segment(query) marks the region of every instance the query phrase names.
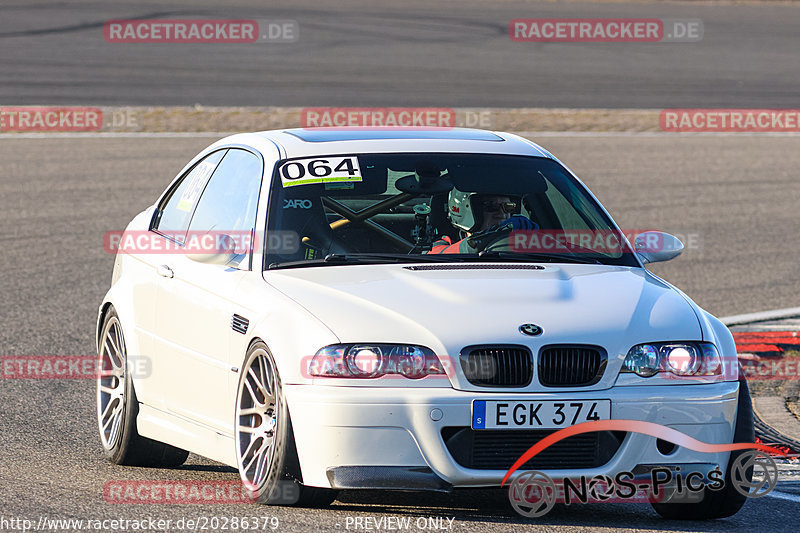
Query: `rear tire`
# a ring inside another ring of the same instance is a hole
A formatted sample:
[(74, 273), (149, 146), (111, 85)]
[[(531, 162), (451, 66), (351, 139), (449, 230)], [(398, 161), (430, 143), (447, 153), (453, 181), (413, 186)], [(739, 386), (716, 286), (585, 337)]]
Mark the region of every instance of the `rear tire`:
[[(674, 520), (704, 520), (724, 518), (732, 516), (740, 510), (748, 498), (737, 491), (733, 486), (731, 478), (732, 466), (736, 458), (749, 450), (741, 450), (731, 452), (725, 476), (725, 485), (722, 489), (715, 491), (705, 488), (703, 499), (695, 503), (651, 503), (655, 511), (664, 518)], [(753, 409), (749, 389), (745, 380), (741, 378), (739, 392), (736, 424), (733, 443), (754, 443), (755, 439)], [(752, 469), (746, 475), (749, 482), (752, 477)]]
[(187, 451), (138, 435), (136, 423), (139, 407), (132, 378), (129, 372), (127, 352), (119, 318), (114, 308), (110, 306), (104, 318), (98, 353), (97, 405), (98, 426), (105, 459), (114, 464), (133, 466), (164, 467), (174, 467), (183, 464), (189, 455)]
[(310, 507), (328, 506), (337, 497), (337, 491), (325, 488), (310, 487), (303, 485), (288, 407), (284, 397), (280, 377), (273, 356), (262, 341), (257, 341), (249, 349), (240, 373), (237, 394), (235, 429), (237, 461), (241, 479), (251, 498), (262, 504)]

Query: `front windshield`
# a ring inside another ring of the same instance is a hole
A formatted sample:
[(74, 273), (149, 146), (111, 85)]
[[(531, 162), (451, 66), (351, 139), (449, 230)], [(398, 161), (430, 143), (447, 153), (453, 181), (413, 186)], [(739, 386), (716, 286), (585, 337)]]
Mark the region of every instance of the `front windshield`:
[(423, 153), (419, 154), (368, 154), (290, 159), (279, 162), (274, 174), (268, 218), (265, 267), (278, 268), (344, 263), (406, 261), (469, 261), (580, 262), (638, 266), (629, 247), (612, 223), (581, 185), (558, 163), (548, 158), (504, 155)]

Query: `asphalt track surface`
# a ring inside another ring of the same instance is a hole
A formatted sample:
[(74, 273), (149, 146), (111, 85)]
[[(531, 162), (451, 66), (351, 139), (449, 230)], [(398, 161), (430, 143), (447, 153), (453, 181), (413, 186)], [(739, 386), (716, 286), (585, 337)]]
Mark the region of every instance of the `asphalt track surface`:
[[(212, 0), (186, 1), (124, 0), (113, 2), (90, 0), (51, 2), (44, 0), (5, 0), (0, 7), (0, 104), (125, 105), (382, 106), (630, 108), (797, 107), (799, 63), (797, 28), (800, 10), (798, 3), (629, 2), (538, 2), (522, 0), (494, 0), (374, 2), (369, 0), (342, 0), (324, 3), (316, 0)], [(114, 44), (104, 41), (103, 26), (108, 19), (292, 19), (300, 25), (299, 41), (289, 44)], [(659, 18), (702, 19), (705, 28), (702, 41), (694, 43), (515, 43), (508, 36), (508, 23), (515, 18), (587, 18)]]
[[(0, 518), (113, 519), (267, 516), (279, 518), (279, 531), (355, 531), (348, 518), (399, 516), (456, 518), (451, 531), (473, 532), (528, 531), (620, 531), (789, 531), (796, 530), (799, 497), (789, 500), (770, 497), (748, 502), (742, 511), (728, 520), (705, 523), (663, 522), (646, 504), (599, 504), (558, 508), (544, 518), (529, 520), (517, 516), (509, 506), (504, 492), (470, 491), (446, 495), (344, 492), (329, 510), (319, 510), (241, 505), (130, 505), (105, 503), (103, 496), (104, 483), (123, 480), (237, 480), (236, 471), (192, 455), (182, 468), (171, 470), (119, 467), (103, 462), (95, 423), (93, 382), (86, 380), (0, 380)], [(796, 200), (800, 195), (796, 174), (800, 164), (800, 137), (723, 136), (613, 136), (536, 137), (582, 176), (624, 227), (658, 227), (680, 233), (699, 232), (702, 245), (670, 263), (653, 267), (714, 313), (725, 314), (796, 305), (797, 276)], [(124, 228), (129, 219), (155, 199), (186, 161), (215, 138), (1, 138), (0, 219), (2, 313), (0, 317), (0, 355), (92, 354), (95, 310), (110, 282), (113, 258), (102, 249), (103, 232)]]

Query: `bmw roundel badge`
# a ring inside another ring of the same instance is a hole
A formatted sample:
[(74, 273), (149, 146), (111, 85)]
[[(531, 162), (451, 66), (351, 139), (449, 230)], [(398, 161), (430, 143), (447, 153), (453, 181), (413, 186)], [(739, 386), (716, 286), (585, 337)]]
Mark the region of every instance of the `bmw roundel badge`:
[(540, 326), (533, 324), (527, 323), (529, 324), (523, 324), (519, 327), (519, 331), (524, 334), (530, 336), (537, 336), (542, 334), (543, 330)]

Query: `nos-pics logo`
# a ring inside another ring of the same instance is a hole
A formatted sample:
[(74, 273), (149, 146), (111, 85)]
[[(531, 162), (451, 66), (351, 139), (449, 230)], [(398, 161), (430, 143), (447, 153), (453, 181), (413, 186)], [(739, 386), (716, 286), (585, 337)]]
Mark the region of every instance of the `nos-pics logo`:
[[(585, 476), (574, 479), (567, 478), (555, 480), (543, 472), (533, 470), (520, 472), (509, 485), (509, 499), (516, 512), (527, 517), (539, 517), (548, 513), (557, 502), (569, 504), (573, 502), (641, 500), (643, 490), (644, 501), (665, 502), (694, 494), (700, 495), (704, 490), (722, 490), (725, 486), (725, 477), (718, 467), (708, 472), (681, 471), (680, 467), (655, 467), (644, 475), (630, 472), (620, 472), (613, 476), (599, 475), (589, 478)], [(604, 420), (586, 422), (557, 431), (534, 445), (519, 458), (504, 476), (503, 486), (517, 470), (539, 453), (557, 442), (574, 435), (597, 431), (624, 431), (649, 435), (701, 453), (716, 453), (745, 450), (731, 461), (728, 479), (733, 489), (746, 497), (759, 498), (773, 491), (778, 481), (778, 467), (770, 455), (787, 455), (782, 450), (768, 446), (750, 443), (716, 444), (704, 443), (674, 429), (654, 423), (630, 420)]]

